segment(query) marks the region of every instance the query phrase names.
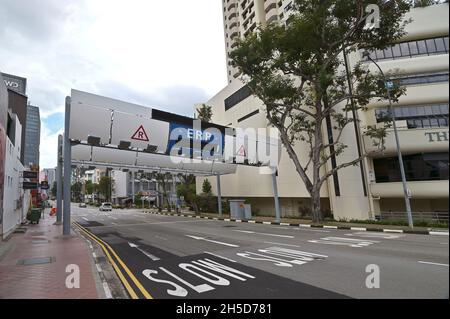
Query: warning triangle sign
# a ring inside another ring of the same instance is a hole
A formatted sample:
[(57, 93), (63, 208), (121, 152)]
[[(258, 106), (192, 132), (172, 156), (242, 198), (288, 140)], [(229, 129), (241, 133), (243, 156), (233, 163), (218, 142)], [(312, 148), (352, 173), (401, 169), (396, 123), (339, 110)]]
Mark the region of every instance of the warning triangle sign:
[(244, 157), (246, 156), (246, 152), (243, 144), (239, 149), (236, 154), (238, 156), (244, 156)]
[(141, 141), (147, 141), (148, 143), (149, 139), (148, 136), (143, 126), (144, 125), (141, 125), (132, 136), (131, 139)]

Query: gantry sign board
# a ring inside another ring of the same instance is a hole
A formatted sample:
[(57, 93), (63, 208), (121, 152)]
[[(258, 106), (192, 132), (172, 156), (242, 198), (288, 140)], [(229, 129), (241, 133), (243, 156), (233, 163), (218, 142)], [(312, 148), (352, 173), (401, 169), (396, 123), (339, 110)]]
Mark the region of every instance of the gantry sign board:
[(234, 173), (238, 164), (265, 166), (270, 162), (268, 154), (271, 152), (279, 154), (278, 139), (261, 134), (242, 134), (233, 129), (158, 110), (76, 90), (71, 91), (70, 124), (69, 137), (74, 143), (72, 150), (72, 161), (76, 164), (82, 163), (86, 164), (93, 163), (97, 166), (103, 165), (109, 167), (113, 164), (123, 168), (151, 170), (157, 169), (171, 171), (190, 172), (198, 174), (227, 174)]

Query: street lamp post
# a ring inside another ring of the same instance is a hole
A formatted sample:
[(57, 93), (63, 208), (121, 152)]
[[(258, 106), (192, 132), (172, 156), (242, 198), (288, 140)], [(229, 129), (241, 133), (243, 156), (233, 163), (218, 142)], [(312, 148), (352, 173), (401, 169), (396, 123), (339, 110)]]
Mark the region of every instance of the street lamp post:
[(410, 228), (413, 228), (413, 221), (410, 202), (404, 167), (402, 155), (400, 145), (397, 127), (396, 122), (395, 113), (393, 109), (391, 97), (391, 88), (392, 82), (388, 82), (384, 73), (380, 66), (371, 58), (370, 54), (366, 51), (363, 55), (369, 59), (378, 69), (383, 78), (385, 86), (387, 90), (388, 99), (389, 103), (389, 113), (392, 119), (394, 131), (396, 146), (397, 153), (399, 162), (402, 181), (403, 187), (406, 210), (408, 218), (408, 223)]

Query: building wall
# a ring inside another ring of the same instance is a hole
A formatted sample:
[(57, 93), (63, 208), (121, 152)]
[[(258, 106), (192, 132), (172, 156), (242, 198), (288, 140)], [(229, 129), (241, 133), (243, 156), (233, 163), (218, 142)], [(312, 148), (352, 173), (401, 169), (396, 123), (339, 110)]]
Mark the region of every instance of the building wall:
[(8, 92), (1, 73), (0, 74), (0, 236), (2, 236), (3, 228), (3, 211), (4, 197), (3, 199), (4, 191), (4, 173), (5, 167), (6, 145), (6, 133), (8, 114)]
[[(323, 188), (321, 196), (327, 203), (336, 219), (373, 219), (380, 211), (391, 210), (405, 211), (402, 205), (403, 192), (400, 182), (376, 183), (373, 157), (364, 160), (364, 172), (359, 166), (346, 168), (338, 172), (336, 181), (331, 177)], [(213, 108), (213, 122), (231, 127), (266, 127), (264, 103), (252, 96), (248, 97), (231, 107), (225, 108), (225, 100), (237, 92), (245, 85), (240, 80), (228, 77), (231, 81), (227, 86), (206, 103)], [(254, 202), (260, 211), (273, 211), (273, 194), (270, 176), (258, 174), (258, 169), (247, 167), (239, 167), (236, 174), (221, 177), (222, 197), (244, 197)], [(408, 128), (406, 120), (397, 121), (399, 127), (400, 143), (406, 154), (448, 152), (448, 123), (442, 127)], [(445, 36), (449, 35), (448, 18), (448, 3), (411, 10), (407, 17), (414, 20), (407, 28), (408, 35), (400, 41), (408, 41)], [(282, 209), (293, 213), (301, 210), (304, 204), (310, 197), (286, 152), (282, 150), (278, 172), (278, 188)], [(449, 67), (448, 48), (447, 52), (403, 58), (382, 60), (378, 62), (385, 72), (396, 70), (401, 77), (439, 73), (448, 74)], [(407, 183), (411, 190), (413, 210), (448, 210), (448, 179), (446, 180), (416, 181)], [(406, 94), (395, 107), (411, 107), (424, 104), (449, 104), (448, 79), (443, 82), (435, 83), (408, 85)], [(342, 140), (348, 147), (343, 154), (337, 157), (337, 164), (350, 161), (358, 157), (357, 137), (362, 144), (363, 151), (369, 152), (373, 149), (369, 141), (356, 136), (353, 126), (348, 126), (343, 133)], [(358, 112), (362, 132), (370, 125), (377, 125), (376, 110), (387, 106), (387, 102), (371, 101), (367, 111)], [(386, 141), (386, 151), (377, 157), (385, 158), (396, 155), (393, 132), (389, 131)], [(285, 20), (289, 2), (283, 2), (281, 7), (277, 1), (277, 10), (278, 20)], [(308, 158), (306, 145), (297, 144), (295, 148), (303, 164)], [(361, 51), (349, 55), (350, 66), (354, 65), (362, 59)], [(228, 11), (224, 11), (225, 35), (228, 31), (229, 10), (225, 7)], [(238, 120), (256, 110), (260, 112), (245, 120)], [(200, 193), (203, 179), (197, 178), (197, 192)], [(214, 193), (216, 191), (216, 178), (210, 178)], [(372, 64), (366, 64), (375, 73), (377, 68)], [(267, 14), (275, 14), (273, 5)], [(267, 0), (265, 6), (270, 6), (273, 1)], [(331, 171), (331, 162), (325, 169)], [(323, 127), (325, 137), (327, 127)], [(335, 181), (339, 187), (335, 188)]]
[[(25, 131), (27, 120), (27, 103), (28, 99), (26, 95), (22, 94), (8, 88), (8, 107), (13, 113), (17, 114), (19, 120), (22, 125), (21, 140), (21, 145), (25, 145)], [(21, 150), (20, 158), (22, 163), (26, 165), (24, 161), (24, 156), (25, 148), (24, 146)]]
[(3, 238), (9, 235), (14, 229), (18, 225), (25, 219), (28, 208), (28, 205), (24, 204), (25, 197), (29, 196), (29, 191), (26, 191), (27, 195), (25, 193), (20, 184), (21, 180), (21, 174), (24, 168), (20, 160), (21, 125), (16, 114), (13, 114), (13, 125), (15, 125), (15, 146), (9, 137), (7, 139), (5, 165), (4, 188), (3, 217)]

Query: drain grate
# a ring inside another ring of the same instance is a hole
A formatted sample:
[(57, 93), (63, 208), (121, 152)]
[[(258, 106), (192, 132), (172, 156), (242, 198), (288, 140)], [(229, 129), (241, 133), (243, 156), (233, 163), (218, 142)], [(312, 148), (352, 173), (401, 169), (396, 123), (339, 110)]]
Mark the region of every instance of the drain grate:
[(37, 257), (33, 258), (28, 258), (20, 260), (19, 260), (17, 264), (20, 265), (33, 265), (46, 264), (51, 263), (55, 261), (55, 258), (53, 257)]

